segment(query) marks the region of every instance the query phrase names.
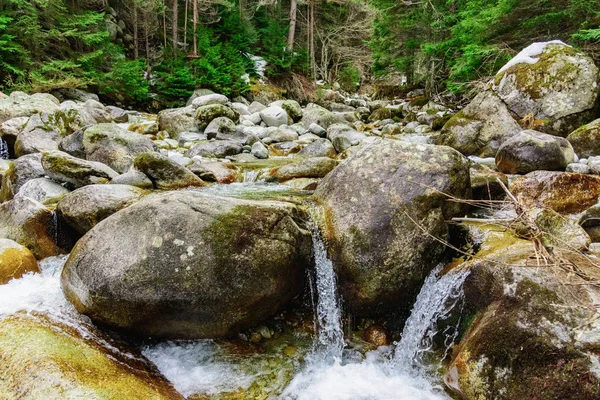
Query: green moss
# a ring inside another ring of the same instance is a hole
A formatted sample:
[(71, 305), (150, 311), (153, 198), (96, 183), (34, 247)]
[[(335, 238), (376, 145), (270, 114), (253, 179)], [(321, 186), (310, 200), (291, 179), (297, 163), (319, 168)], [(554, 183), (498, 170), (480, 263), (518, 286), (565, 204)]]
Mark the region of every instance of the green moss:
[(417, 97), (410, 102), (410, 106), (415, 107), (422, 107), (429, 103), (430, 99), (426, 97)]

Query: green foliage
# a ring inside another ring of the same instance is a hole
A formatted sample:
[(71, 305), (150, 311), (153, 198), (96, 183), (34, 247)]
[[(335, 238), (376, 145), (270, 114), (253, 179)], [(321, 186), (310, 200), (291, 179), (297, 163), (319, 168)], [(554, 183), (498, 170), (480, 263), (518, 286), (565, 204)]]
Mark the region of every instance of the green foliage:
[(116, 97), (120, 96), (127, 100), (131, 100), (135, 102), (143, 102), (148, 99), (150, 88), (148, 82), (144, 77), (146, 62), (144, 59), (132, 60), (121, 58), (112, 65), (109, 72), (105, 76), (103, 80), (98, 85), (100, 94)]
[(373, 0), (372, 4), (380, 11), (374, 22), (373, 37), (370, 44), (373, 50), (375, 72), (381, 74), (389, 72), (403, 72), (409, 79), (409, 85), (426, 83), (456, 92), (465, 92), (469, 82), (487, 78), (492, 75), (517, 52), (533, 42), (557, 39), (585, 46), (588, 51), (598, 51), (596, 46), (600, 40), (600, 8), (597, 0), (426, 0), (411, 2), (398, 2), (394, 0)]
[(338, 75), (338, 82), (342, 90), (346, 91), (351, 93), (356, 91), (361, 81), (361, 77), (360, 73), (356, 68), (348, 66), (342, 69)]

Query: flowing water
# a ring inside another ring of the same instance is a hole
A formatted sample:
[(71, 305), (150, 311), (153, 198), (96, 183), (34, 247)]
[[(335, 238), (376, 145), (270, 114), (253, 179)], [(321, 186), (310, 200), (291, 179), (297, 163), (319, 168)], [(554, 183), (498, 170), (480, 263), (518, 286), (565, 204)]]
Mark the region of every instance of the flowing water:
[[(438, 365), (431, 362), (432, 347), (435, 335), (443, 335), (449, 349), (458, 332), (451, 327), (440, 330), (437, 323), (446, 320), (452, 310), (462, 304), (462, 285), (468, 271), (450, 272), (440, 277), (441, 266), (434, 269), (425, 282), (403, 331), (401, 341), (394, 346), (381, 347), (363, 354), (344, 342), (342, 315), (333, 265), (327, 256), (326, 246), (316, 225), (313, 230), (313, 254), (315, 262), (313, 281), (316, 334), (311, 347), (309, 333), (303, 338), (297, 334), (275, 341), (264, 354), (232, 356), (223, 345), (208, 340), (194, 341), (167, 341), (141, 348), (142, 352), (184, 396), (202, 394), (210, 396), (258, 387), (272, 399), (299, 400), (334, 400), (447, 399), (437, 372)], [(0, 285), (0, 316), (21, 312), (40, 312), (78, 329), (84, 337), (92, 335), (88, 318), (77, 313), (73, 306), (66, 301), (60, 287), (60, 272), (67, 257), (52, 257), (40, 263), (42, 273), (30, 273), (5, 285)], [(291, 344), (299, 349), (295, 359), (281, 355)], [(235, 189), (229, 185), (229, 194), (248, 191), (248, 187)], [(313, 219), (322, 218), (313, 211)]]

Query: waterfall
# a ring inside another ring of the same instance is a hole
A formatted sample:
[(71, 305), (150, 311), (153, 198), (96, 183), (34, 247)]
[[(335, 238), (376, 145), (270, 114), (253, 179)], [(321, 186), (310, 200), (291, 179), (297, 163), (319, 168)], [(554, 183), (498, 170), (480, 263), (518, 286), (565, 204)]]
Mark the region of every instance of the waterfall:
[[(395, 350), (393, 364), (407, 372), (422, 371), (425, 363), (422, 357), (432, 349), (434, 336), (438, 334), (437, 326), (439, 322), (447, 319), (452, 311), (463, 298), (463, 284), (470, 270), (451, 271), (440, 277), (440, 271), (444, 265), (438, 265), (430, 274), (423, 285), (403, 330), (401, 339)], [(446, 352), (452, 344), (458, 333), (456, 327), (440, 333), (445, 335)]]
[(337, 292), (336, 278), (332, 262), (327, 256), (327, 252), (318, 227), (315, 225), (312, 230), (313, 254), (315, 265), (315, 282), (317, 302), (316, 300), (315, 324), (317, 328), (316, 352), (320, 355), (320, 358), (332, 361), (336, 360), (341, 360), (342, 352), (344, 348), (344, 337), (342, 325), (340, 303)]

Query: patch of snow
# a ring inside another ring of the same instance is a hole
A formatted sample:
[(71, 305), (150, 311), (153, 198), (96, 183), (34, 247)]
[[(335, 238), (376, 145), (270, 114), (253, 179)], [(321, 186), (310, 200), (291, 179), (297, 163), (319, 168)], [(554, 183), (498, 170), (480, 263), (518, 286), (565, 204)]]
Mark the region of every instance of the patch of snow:
[(498, 71), (498, 73), (502, 73), (513, 66), (521, 63), (534, 64), (539, 60), (538, 56), (542, 54), (545, 48), (550, 44), (559, 44), (570, 47), (572, 47), (559, 40), (554, 40), (546, 42), (540, 42), (534, 43), (524, 49), (519, 53)]

